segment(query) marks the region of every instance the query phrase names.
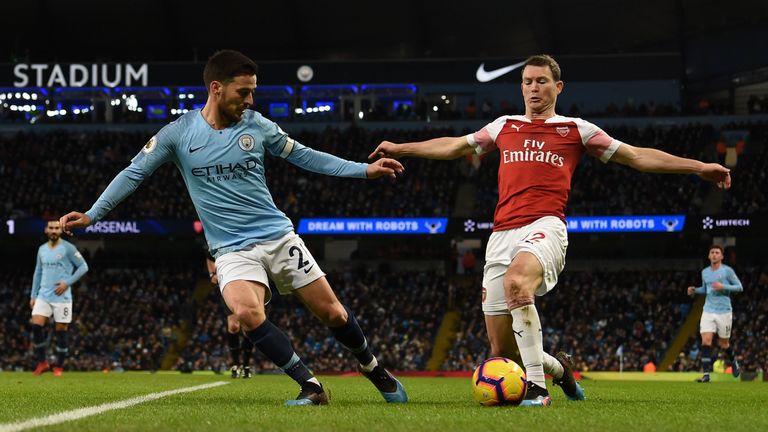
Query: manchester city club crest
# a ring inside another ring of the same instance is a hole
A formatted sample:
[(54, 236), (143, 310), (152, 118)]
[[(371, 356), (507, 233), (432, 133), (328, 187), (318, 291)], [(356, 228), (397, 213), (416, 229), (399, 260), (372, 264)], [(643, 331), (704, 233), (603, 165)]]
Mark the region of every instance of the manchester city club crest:
[(255, 142), (255, 141), (252, 135), (248, 134), (243, 134), (245, 135), (240, 136), (238, 140), (238, 142), (239, 146), (242, 150), (247, 152), (252, 150), (254, 146)]

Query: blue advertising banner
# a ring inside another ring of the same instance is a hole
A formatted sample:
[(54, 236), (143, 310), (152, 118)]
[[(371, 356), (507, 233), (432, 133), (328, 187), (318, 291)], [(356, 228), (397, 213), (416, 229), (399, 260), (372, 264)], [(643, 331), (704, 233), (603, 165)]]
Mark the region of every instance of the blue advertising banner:
[(305, 218), (300, 220), (298, 228), (298, 234), (444, 234), (448, 223), (448, 218), (321, 218), (309, 219)]

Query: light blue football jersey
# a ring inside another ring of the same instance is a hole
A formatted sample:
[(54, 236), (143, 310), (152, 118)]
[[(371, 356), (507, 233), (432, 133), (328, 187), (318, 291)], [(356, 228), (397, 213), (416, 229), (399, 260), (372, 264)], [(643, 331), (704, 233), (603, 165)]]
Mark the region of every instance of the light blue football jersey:
[(291, 138), (274, 123), (255, 111), (246, 110), (240, 121), (222, 130), (213, 129), (206, 121), (199, 109), (191, 111), (161, 129), (142, 149), (127, 168), (117, 175), (93, 206), (86, 214), (95, 222), (99, 220), (136, 189), (141, 182), (165, 162), (173, 162), (181, 173), (202, 224), (211, 253), (217, 258), (227, 252), (240, 250), (254, 243), (277, 239), (294, 229), (291, 221), (275, 204), (266, 184), (264, 162), (266, 151), (306, 170), (339, 177), (365, 178), (368, 164), (352, 162), (306, 147)]
[[(50, 248), (47, 241), (38, 248), (37, 259), (30, 296), (31, 299), (41, 299), (49, 303), (63, 303), (72, 302), (71, 286), (76, 282), (88, 271), (88, 265), (82, 256), (72, 244), (64, 240), (60, 239), (54, 248)], [(68, 287), (62, 295), (56, 295), (54, 291), (61, 280), (67, 283)]]
[[(710, 265), (702, 270), (702, 278), (703, 286), (695, 288), (696, 294), (706, 294), (706, 298), (703, 310), (705, 312), (719, 314), (731, 312), (732, 308), (730, 294), (743, 291), (743, 287), (739, 279), (732, 268), (722, 263), (718, 269), (713, 271)], [(719, 282), (723, 284), (723, 289), (717, 292), (712, 286), (715, 282)]]

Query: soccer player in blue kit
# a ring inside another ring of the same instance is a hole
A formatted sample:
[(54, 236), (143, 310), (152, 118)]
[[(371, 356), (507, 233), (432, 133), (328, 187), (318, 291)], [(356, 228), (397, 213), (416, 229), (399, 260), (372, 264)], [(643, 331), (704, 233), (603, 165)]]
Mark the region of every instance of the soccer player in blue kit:
[(74, 245), (60, 238), (62, 230), (59, 220), (47, 222), (44, 232), (48, 238), (47, 242), (39, 247), (30, 296), (31, 318), (34, 353), (37, 364), (33, 374), (38, 376), (51, 368), (46, 359), (47, 339), (45, 333), (45, 326), (49, 318), (53, 316), (56, 342), (57, 361), (53, 369), (53, 375), (62, 376), (64, 363), (68, 353), (68, 324), (72, 322), (73, 304), (71, 286), (79, 280), (88, 270), (88, 265)]
[(724, 256), (722, 247), (718, 245), (712, 245), (709, 250), (708, 257), (710, 265), (702, 270), (702, 286), (698, 287), (691, 286), (687, 288), (688, 295), (702, 294), (706, 295), (703, 311), (700, 321), (700, 332), (702, 340), (701, 361), (704, 375), (696, 381), (704, 383), (710, 382), (710, 375), (713, 366), (712, 353), (712, 343), (715, 332), (718, 336), (720, 349), (727, 354), (732, 364), (732, 375), (737, 378), (740, 374), (739, 365), (729, 341), (732, 327), (732, 309), (730, 297), (731, 294), (743, 291), (743, 287), (739, 279), (731, 267), (722, 263)]
[(273, 279), (281, 294), (293, 294), (328, 327), (336, 339), (358, 359), (360, 371), (373, 383), (387, 402), (402, 403), (409, 400), (401, 383), (377, 362), (352, 311), (339, 301), (318, 265), (284, 213), (276, 207), (266, 185), (264, 163), (265, 151), (307, 170), (332, 176), (371, 179), (387, 176), (394, 177), (403, 171), (402, 164), (392, 159), (382, 159), (370, 164), (352, 162), (306, 147), (292, 139), (273, 122), (251, 109), (257, 78), (257, 66), (252, 60), (237, 51), (223, 50), (214, 54), (207, 62), (203, 75), (209, 98), (203, 108), (191, 111), (161, 129), (114, 179), (91, 208), (86, 213), (72, 212), (61, 218), (62, 229), (68, 233), (75, 228), (85, 227), (99, 220), (135, 190), (141, 182), (165, 162), (173, 162), (181, 173), (203, 226), (209, 248), (215, 260), (220, 289), (228, 306), (237, 317), (247, 336), (260, 351), (301, 386), (297, 399), (285, 401), (287, 406), (328, 404), (328, 396), (323, 387), (298, 357), (288, 336), (266, 318), (265, 305), (271, 297), (267, 278)]

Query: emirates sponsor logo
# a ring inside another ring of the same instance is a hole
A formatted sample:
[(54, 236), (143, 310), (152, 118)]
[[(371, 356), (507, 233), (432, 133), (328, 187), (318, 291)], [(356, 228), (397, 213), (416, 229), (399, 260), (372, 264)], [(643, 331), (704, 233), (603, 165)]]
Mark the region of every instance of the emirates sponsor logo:
[(519, 150), (510, 150), (506, 149), (502, 151), (502, 162), (506, 164), (518, 162), (542, 162), (557, 167), (563, 167), (565, 162), (564, 157), (545, 149), (545, 141), (526, 139), (523, 144), (523, 149)]

